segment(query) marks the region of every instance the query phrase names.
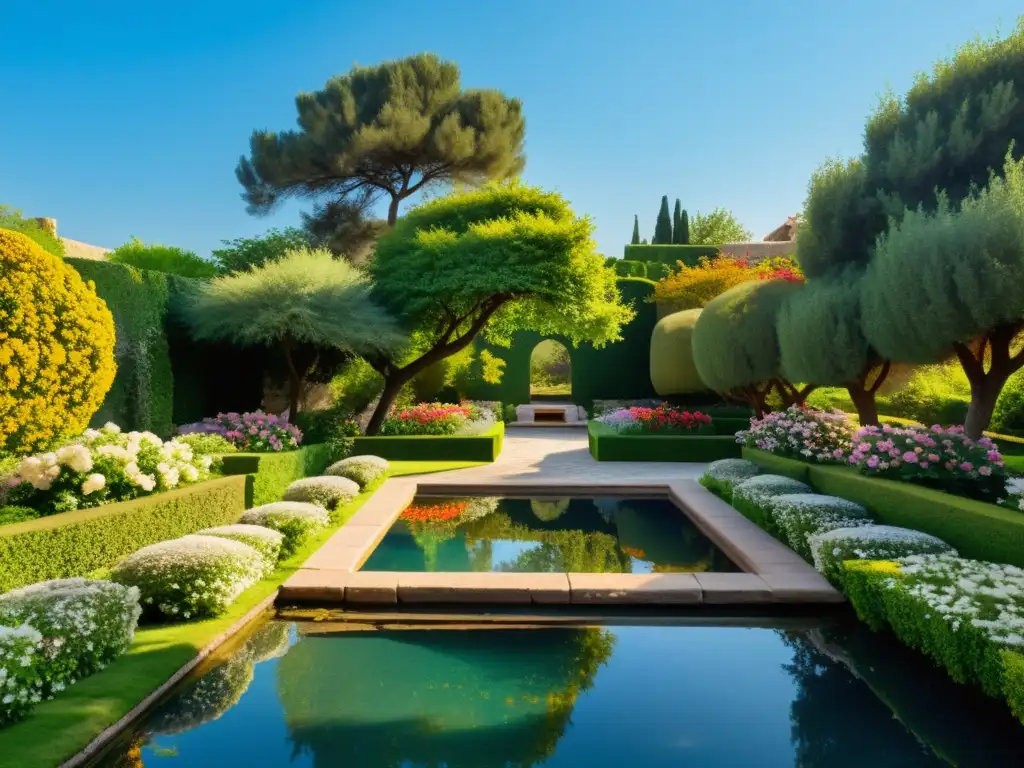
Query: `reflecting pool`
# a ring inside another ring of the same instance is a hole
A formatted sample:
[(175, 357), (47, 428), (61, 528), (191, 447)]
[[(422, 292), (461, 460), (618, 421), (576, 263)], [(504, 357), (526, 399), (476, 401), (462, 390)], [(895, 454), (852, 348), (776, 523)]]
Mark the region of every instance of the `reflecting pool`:
[(539, 499), (476, 497), (453, 499), (418, 497), (401, 515), (360, 570), (467, 572), (475, 571), (623, 573), (737, 571), (736, 566), (668, 499), (631, 499), (587, 498)]
[(1024, 731), (1001, 705), (954, 684), (916, 656), (859, 627), (791, 631), (729, 627), (635, 626), (463, 629), (346, 629), (336, 624), (270, 622), (204, 674), (187, 681), (100, 764), (107, 766), (267, 766), (400, 768), (504, 768), (509, 766), (664, 767), (800, 766), (806, 768), (1015, 765), (1024, 747)]

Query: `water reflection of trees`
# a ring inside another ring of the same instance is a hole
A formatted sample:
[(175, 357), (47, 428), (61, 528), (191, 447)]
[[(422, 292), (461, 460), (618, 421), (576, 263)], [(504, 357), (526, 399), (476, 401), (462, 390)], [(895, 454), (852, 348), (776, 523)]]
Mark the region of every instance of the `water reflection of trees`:
[(347, 765), (476, 768), (536, 765), (551, 755), (567, 727), (578, 696), (592, 685), (597, 671), (611, 656), (614, 637), (604, 629), (564, 629), (459, 631), (455, 630), (413, 630), (306, 637), (291, 649), (278, 666), (277, 689), (296, 750), (311, 750), (317, 766)]

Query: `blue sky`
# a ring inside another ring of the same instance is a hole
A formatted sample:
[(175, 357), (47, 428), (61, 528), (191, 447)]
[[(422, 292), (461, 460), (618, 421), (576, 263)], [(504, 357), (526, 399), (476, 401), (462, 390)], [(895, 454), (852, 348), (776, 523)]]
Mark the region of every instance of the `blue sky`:
[(233, 170), (254, 128), (286, 129), (295, 125), (294, 95), (352, 67), (429, 50), (460, 64), (465, 87), (495, 87), (522, 99), (527, 120), (527, 181), (563, 192), (579, 213), (594, 217), (600, 251), (620, 256), (638, 212), (643, 236), (650, 237), (661, 195), (680, 198), (690, 214), (722, 205), (733, 210), (758, 239), (801, 208), (808, 178), (825, 157), (859, 153), (863, 124), (887, 85), (903, 93), (916, 74), (970, 38), (1013, 28), (1020, 0), (866, 0), (833, 4), (810, 0), (660, 0), (519, 0), (503, 3), (456, 0), (425, 2), (180, 0), (173, 4), (12, 0), (2, 13), (5, 30), (0, 56), (4, 104), (0, 127), (0, 200), (31, 215), (57, 217), (61, 235), (113, 248), (131, 236), (190, 248), (205, 256), (224, 239), (258, 234), (268, 228), (298, 223), (300, 204), (287, 204), (266, 218), (247, 215)]

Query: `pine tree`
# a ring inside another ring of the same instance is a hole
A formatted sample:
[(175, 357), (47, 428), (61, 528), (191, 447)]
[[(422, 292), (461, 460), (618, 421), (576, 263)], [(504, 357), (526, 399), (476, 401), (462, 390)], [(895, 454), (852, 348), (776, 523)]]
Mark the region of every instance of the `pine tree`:
[(681, 235), (681, 204), (680, 199), (676, 198), (672, 221), (673, 225), (673, 229), (672, 244), (679, 244)]
[(634, 217), (634, 224), (631, 241), (631, 245), (636, 245), (640, 244), (640, 238), (638, 221), (638, 217), (636, 214)]
[(653, 240), (653, 244), (671, 244), (672, 240), (672, 224), (670, 215), (667, 195), (662, 197), (661, 206), (657, 218)]
[(689, 221), (687, 211), (683, 209), (680, 216), (680, 223), (677, 231), (676, 240), (677, 244), (686, 245), (690, 244)]

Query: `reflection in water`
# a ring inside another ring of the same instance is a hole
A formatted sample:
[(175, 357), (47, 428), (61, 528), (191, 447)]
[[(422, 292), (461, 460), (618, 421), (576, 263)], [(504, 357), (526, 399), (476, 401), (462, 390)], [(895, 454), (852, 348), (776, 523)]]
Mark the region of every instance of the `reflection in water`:
[(288, 727), (297, 748), (312, 750), (317, 766), (352, 765), (383, 766), (407, 765), (484, 768), (535, 764), (550, 755), (563, 734), (578, 695), (592, 686), (597, 669), (611, 657), (614, 638), (606, 629), (580, 629), (455, 631), (411, 630), (388, 634), (345, 633), (328, 637), (307, 637), (279, 663), (277, 689)]
[(406, 768), (468, 768), (673, 766), (789, 768), (1013, 766), (1024, 748), (1024, 731), (1000, 704), (950, 682), (945, 674), (884, 636), (868, 633), (861, 625), (796, 632), (731, 627), (621, 626), (604, 628), (332, 630), (316, 623), (297, 627), (277, 621), (264, 626), (221, 665), (185, 685), (103, 764), (120, 768), (165, 765)]
[(483, 508), (477, 499), (421, 499), (405, 510), (363, 566), (361, 570), (454, 572), (477, 571), (629, 573), (668, 572), (734, 571), (736, 566), (676, 507), (666, 499), (490, 499), (491, 505)]

